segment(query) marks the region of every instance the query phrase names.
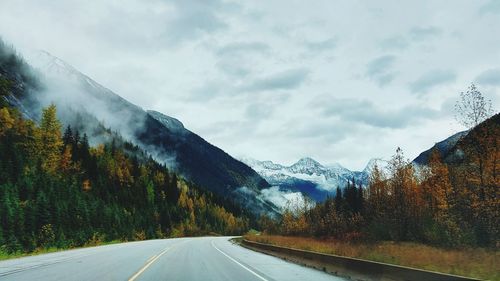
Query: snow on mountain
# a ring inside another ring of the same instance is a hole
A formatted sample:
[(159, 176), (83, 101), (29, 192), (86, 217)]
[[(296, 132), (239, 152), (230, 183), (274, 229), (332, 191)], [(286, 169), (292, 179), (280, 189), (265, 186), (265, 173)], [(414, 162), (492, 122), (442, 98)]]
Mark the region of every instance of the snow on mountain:
[(369, 160), (369, 161), (362, 172), (367, 175), (370, 175), (375, 167), (376, 166), (382, 173), (382, 174), (387, 176), (388, 175), (388, 171), (389, 162), (385, 160), (378, 158), (373, 158)]
[(371, 159), (364, 171), (352, 171), (337, 163), (329, 165), (324, 165), (311, 158), (307, 157), (301, 159), (292, 165), (286, 166), (268, 161), (260, 161), (249, 158), (242, 159), (242, 161), (251, 167), (273, 186), (278, 186), (283, 190), (291, 192), (300, 192), (308, 196), (317, 201), (322, 201), (328, 196), (334, 194), (337, 187), (345, 187), (349, 181), (355, 180), (357, 184), (367, 185), (369, 174), (375, 165), (385, 169), (387, 162), (380, 159)]

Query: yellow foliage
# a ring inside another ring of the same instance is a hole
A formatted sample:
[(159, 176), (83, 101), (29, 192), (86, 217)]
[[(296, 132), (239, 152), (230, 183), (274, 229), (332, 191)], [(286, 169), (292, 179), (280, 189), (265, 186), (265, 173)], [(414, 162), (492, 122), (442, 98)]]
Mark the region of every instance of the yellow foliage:
[(85, 191), (90, 191), (92, 189), (90, 181), (91, 180), (85, 179), (82, 184), (82, 189)]
[(15, 120), (11, 115), (8, 109), (6, 108), (1, 108), (0, 111), (0, 136), (1, 136), (8, 130), (12, 128), (15, 122)]

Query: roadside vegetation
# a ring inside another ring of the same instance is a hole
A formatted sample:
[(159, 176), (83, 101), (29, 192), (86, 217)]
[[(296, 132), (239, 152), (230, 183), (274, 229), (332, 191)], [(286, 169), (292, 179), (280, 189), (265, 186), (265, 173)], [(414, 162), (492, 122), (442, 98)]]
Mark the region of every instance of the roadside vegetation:
[(248, 239), (290, 247), (374, 260), (457, 274), (498, 280), (500, 264), (500, 160), (500, 114), (493, 115), (491, 107), (473, 84), (466, 93), (461, 93), (461, 99), (457, 104), (457, 117), (462, 124), (471, 126), (469, 131), (447, 154), (435, 149), (430, 155), (426, 166), (414, 166), (404, 155), (399, 147), (386, 169), (374, 166), (366, 188), (352, 180), (345, 188), (338, 188), (334, 196), (319, 204), (313, 204), (307, 200), (290, 201), (281, 218), (277, 220), (262, 216), (259, 223), (266, 236), (248, 235)]
[(500, 268), (500, 254), (497, 250), (482, 248), (445, 249), (413, 242), (394, 242), (382, 241), (370, 243), (354, 243), (336, 239), (328, 238), (299, 237), (275, 235), (260, 235), (250, 234), (243, 237), (252, 241), (286, 247), (323, 253), (364, 259), (374, 261), (387, 263), (434, 271), (489, 280), (500, 280), (500, 273), (497, 269)]

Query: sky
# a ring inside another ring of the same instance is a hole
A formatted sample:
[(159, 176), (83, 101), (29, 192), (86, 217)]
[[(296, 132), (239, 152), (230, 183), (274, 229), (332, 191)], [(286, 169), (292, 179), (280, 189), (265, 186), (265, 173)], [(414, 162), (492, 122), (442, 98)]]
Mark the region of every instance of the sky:
[(290, 165), (303, 157), (311, 157), (324, 164), (339, 163), (348, 168), (361, 170), (371, 158), (389, 159), (398, 147), (402, 148), (407, 158), (412, 159), (435, 143), (463, 129), (454, 119), (454, 103), (473, 81), (498, 112), (500, 103), (500, 0), (398, 1), (336, 1), (328, 0), (306, 1), (284, 0), (265, 1), (173, 0), (147, 0), (84, 1), (66, 0), (1, 0), (0, 5), (0, 36), (23, 53), (35, 49), (47, 50), (121, 96), (145, 109), (153, 109), (177, 118), (189, 129), (237, 158), (248, 157)]

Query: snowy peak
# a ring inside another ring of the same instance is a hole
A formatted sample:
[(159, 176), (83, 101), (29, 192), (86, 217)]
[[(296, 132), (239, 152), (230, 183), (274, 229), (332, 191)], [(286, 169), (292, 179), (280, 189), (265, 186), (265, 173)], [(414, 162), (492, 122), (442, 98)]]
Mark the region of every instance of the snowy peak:
[(262, 161), (261, 163), (262, 167), (267, 169), (276, 170), (283, 169), (284, 167), (282, 165), (273, 163), (272, 161)]
[(72, 75), (79, 76), (80, 72), (70, 65), (66, 63), (66, 62), (44, 50), (43, 50), (33, 53), (29, 56), (29, 61), (31, 65), (41, 70), (43, 70), (44, 74), (53, 75)]
[(363, 172), (370, 173), (372, 172), (376, 165), (379, 169), (385, 168), (383, 167), (387, 166), (387, 161), (383, 160), (379, 158), (371, 158), (365, 167), (363, 171)]
[(337, 163), (326, 166), (309, 157), (305, 157), (290, 166), (286, 166), (274, 163), (270, 161), (260, 161), (253, 159), (243, 159), (241, 160), (251, 167), (271, 184), (278, 187), (282, 190), (289, 192), (295, 192), (300, 191), (301, 193), (310, 197), (317, 201), (321, 201), (332, 195), (337, 187), (345, 187), (349, 181), (355, 180), (357, 184), (367, 185), (368, 175), (363, 172), (351, 171)]
[(297, 162), (291, 166), (290, 165), (289, 170), (295, 173), (301, 173), (310, 175), (315, 174), (319, 174), (326, 169), (325, 168), (325, 167), (315, 160), (311, 158), (307, 157), (301, 159)]

